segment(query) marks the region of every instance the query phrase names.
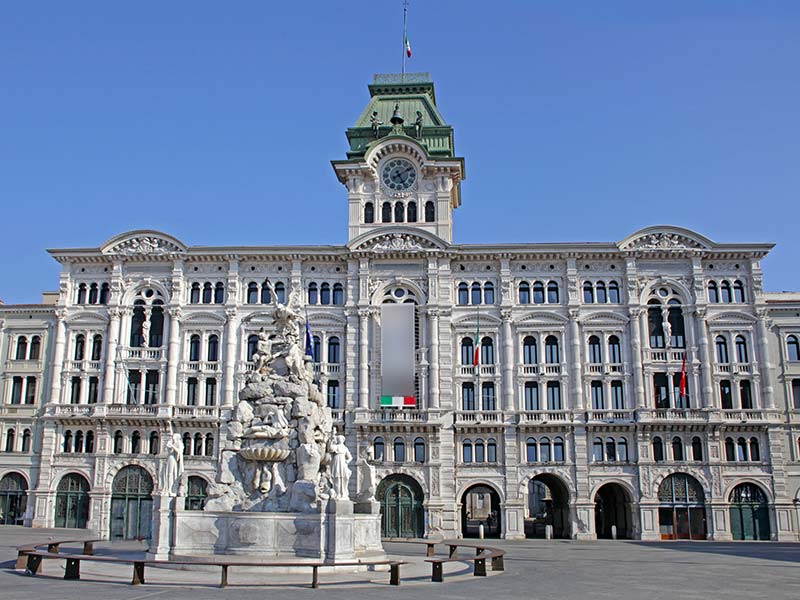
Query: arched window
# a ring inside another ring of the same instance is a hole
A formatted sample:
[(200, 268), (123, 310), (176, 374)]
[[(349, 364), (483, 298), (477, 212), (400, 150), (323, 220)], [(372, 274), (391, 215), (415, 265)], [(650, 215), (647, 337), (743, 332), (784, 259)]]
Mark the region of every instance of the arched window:
[(533, 285), (533, 300), (534, 304), (544, 304), (545, 302), (544, 284), (540, 281), (535, 281)]
[(710, 281), (708, 284), (708, 297), (710, 303), (719, 303), (719, 293), (717, 283), (714, 281)]
[(745, 303), (745, 298), (744, 285), (740, 280), (736, 280), (733, 285), (734, 301), (738, 303)]
[(224, 304), (224, 298), (225, 292), (224, 285), (221, 281), (215, 284), (214, 293), (214, 304)]
[(685, 336), (684, 321), (681, 308), (678, 300), (673, 298), (669, 300), (668, 317), (668, 321), (671, 331), (670, 345), (674, 348), (685, 348)]
[(207, 347), (207, 360), (210, 362), (217, 362), (219, 359), (219, 338), (217, 334), (213, 334), (208, 338)]
[(405, 453), (405, 443), (403, 439), (399, 437), (395, 438), (393, 443), (394, 459), (395, 462), (405, 462), (406, 458)]
[(339, 384), (338, 380), (330, 380), (327, 384), (327, 404), (329, 408), (336, 409), (340, 409), (339, 394)]
[(338, 337), (331, 337), (328, 341), (328, 354), (327, 359), (328, 363), (333, 364), (338, 364), (340, 361), (340, 343)]
[(721, 380), (719, 383), (720, 389), (721, 408), (725, 410), (729, 410), (733, 408), (732, 389), (730, 380)]
[(40, 336), (34, 336), (31, 338), (29, 358), (31, 360), (38, 360), (40, 356), (41, 340)]
[(736, 456), (738, 461), (745, 462), (749, 460), (748, 453), (748, 447), (747, 442), (744, 437), (740, 437), (737, 441), (737, 452)]
[(749, 380), (740, 380), (740, 393), (741, 409), (753, 409), (753, 403), (751, 383)]
[(594, 462), (603, 462), (605, 457), (604, 451), (604, 447), (602, 438), (596, 437), (593, 441), (593, 447), (592, 458)]
[(621, 357), (621, 346), (619, 338), (615, 335), (608, 336), (608, 352), (609, 354), (608, 359), (609, 363), (614, 364), (618, 364), (622, 362)]
[(188, 360), (192, 362), (200, 361), (200, 336), (196, 334), (190, 336), (189, 349), (189, 355)]
[(385, 444), (383, 438), (379, 436), (373, 439), (373, 457), (375, 461), (381, 462), (385, 460)]
[(551, 462), (551, 450), (550, 441), (548, 437), (543, 437), (540, 441), (540, 446), (539, 450), (540, 458), (541, 462)]
[(392, 207), (390, 202), (383, 202), (381, 210), (381, 221), (384, 223), (390, 223), (392, 219)]
[(737, 363), (748, 363), (749, 361), (747, 343), (743, 336), (740, 335), (736, 337), (735, 342), (737, 358)]
[(594, 335), (590, 336), (588, 341), (589, 357), (589, 362), (593, 364), (602, 364), (602, 356), (601, 345), (600, 341), (598, 337)]
[[(73, 450), (73, 434), (71, 430), (67, 430), (64, 434), (63, 447), (63, 453), (71, 453)], [(13, 430), (9, 430), (12, 435), (13, 435)]]
[(338, 283), (333, 285), (333, 305), (344, 305), (344, 290), (342, 284)]
[(523, 281), (519, 283), (518, 290), (519, 303), (523, 305), (530, 304), (531, 299), (530, 292), (530, 286), (528, 282)]
[(482, 382), (482, 410), (487, 411), (492, 411), (496, 410), (495, 386), (493, 382)]
[(526, 336), (523, 340), (523, 360), (524, 364), (533, 365), (538, 363), (537, 340), (532, 336)]
[(253, 360), (253, 357), (257, 350), (258, 336), (257, 334), (251, 334), (247, 339), (247, 361), (250, 362)]
[(270, 286), (268, 284), (267, 280), (265, 279), (260, 288), (260, 304), (269, 304), (272, 302)]
[(86, 302), (87, 291), (87, 287), (85, 283), (81, 283), (78, 288), (77, 304), (85, 304)]
[(613, 437), (607, 437), (605, 446), (606, 452), (606, 460), (609, 462), (616, 462), (617, 458), (616, 453), (616, 443)]
[(276, 282), (273, 287), (274, 287), (274, 291), (278, 302), (284, 304), (286, 303), (286, 293), (285, 286), (283, 282)]
[(495, 363), (494, 354), (494, 349), (492, 337), (486, 336), (481, 340), (481, 364), (486, 365), (491, 365)]
[(258, 284), (254, 282), (249, 282), (247, 289), (247, 304), (257, 304), (258, 302), (259, 291)]
[(659, 436), (653, 438), (652, 442), (653, 456), (653, 460), (656, 462), (664, 462), (664, 451), (663, 442)]
[(191, 455), (192, 447), (192, 437), (190, 433), (186, 432), (182, 437), (183, 449), (183, 455), (187, 456)]
[(726, 281), (722, 281), (720, 285), (721, 297), (721, 301), (724, 303), (731, 303), (733, 299), (732, 298), (730, 282)]
[(475, 390), (473, 382), (466, 382), (462, 384), (462, 410), (467, 411), (475, 411)]
[(189, 476), (187, 482), (187, 486), (184, 510), (198, 511), (203, 510), (207, 497), (207, 483), (204, 478), (197, 476)]
[(200, 303), (200, 284), (196, 282), (191, 285), (190, 292), (190, 304), (196, 304)]
[(141, 435), (139, 431), (134, 431), (131, 438), (131, 453), (136, 454), (140, 453), (141, 449)]
[(556, 462), (565, 462), (565, 447), (563, 438), (559, 437), (555, 437), (553, 445), (553, 460)]
[(22, 442), (22, 452), (30, 452), (31, 446), (31, 429), (24, 429), (23, 433)]
[(100, 361), (102, 353), (102, 336), (99, 334), (95, 334), (93, 337), (91, 355), (91, 361)]
[(603, 304), (607, 303), (606, 287), (604, 282), (601, 281), (596, 283), (596, 302)]
[(469, 290), (468, 286), (465, 282), (461, 282), (458, 286), (458, 305), (469, 305)]
[(202, 300), (203, 304), (211, 304), (213, 297), (213, 288), (211, 282), (206, 282), (203, 286), (203, 291)]
[(524, 393), (525, 411), (535, 411), (540, 410), (539, 393), (538, 382), (527, 381), (524, 385)]
[(592, 402), (592, 408), (595, 410), (601, 410), (605, 409), (604, 396), (604, 390), (602, 381), (592, 381), (590, 385)]
[(321, 362), (321, 351), (322, 345), (321, 338), (315, 334), (312, 338), (312, 360), (315, 364)]
[(727, 341), (723, 336), (717, 336), (715, 339), (716, 352), (717, 358), (717, 362), (720, 364), (725, 364), (729, 363), (729, 359)]
[(558, 341), (556, 337), (551, 335), (545, 339), (545, 362), (549, 364), (557, 364), (560, 362), (559, 355), (559, 348)]
[(489, 282), (484, 284), (483, 296), (484, 304), (494, 304), (495, 300), (493, 283)]
[(462, 443), (462, 463), (473, 463), (473, 446), (471, 440), (465, 439)]
[(205, 379), (205, 406), (213, 406), (216, 404), (217, 386), (217, 379), (213, 377)]
[(17, 339), (17, 344), (15, 356), (15, 360), (24, 360), (27, 358), (28, 344), (26, 336), (19, 336)]
[(425, 222), (435, 222), (435, 207), (433, 201), (427, 201), (425, 204)]
[(74, 356), (74, 360), (79, 361), (83, 360), (85, 351), (85, 336), (82, 334), (78, 334), (75, 339)]
[(497, 443), (495, 439), (491, 438), (487, 442), (487, 462), (492, 463), (497, 463)]
[(484, 439), (479, 438), (475, 440), (474, 449), (474, 461), (477, 463), (481, 463), (485, 462), (485, 448)]
[(121, 431), (117, 430), (114, 435), (113, 446), (113, 452), (116, 454), (121, 454), (123, 451), (123, 435)]
[(318, 302), (318, 286), (315, 282), (311, 282), (308, 286), (308, 304), (312, 305), (316, 305)]
[(548, 297), (547, 302), (550, 304), (559, 304), (559, 291), (558, 284), (554, 281), (550, 281), (547, 287)]
[[(37, 380), (36, 376), (26, 376), (25, 399), (25, 404), (30, 405), (35, 403), (36, 396), (36, 392)], [(90, 381), (97, 378), (90, 378)]]
[(109, 299), (110, 288), (108, 283), (102, 283), (100, 291), (100, 298), (99, 300), (100, 304), (107, 304)]
[(366, 202), (364, 209), (364, 223), (369, 224), (374, 223), (374, 216), (375, 218), (374, 210), (374, 206), (372, 202)]
[(800, 361), (800, 339), (795, 335), (789, 335), (787, 339), (788, 360), (793, 361)]
[(615, 281), (610, 281), (608, 287), (608, 294), (610, 303), (619, 304), (621, 300), (620, 297), (620, 292), (618, 283)]
[(465, 366), (469, 366), (473, 365), (474, 359), (474, 353), (473, 338), (466, 337), (462, 339), (460, 347), (461, 349), (461, 364)]
[(725, 451), (726, 461), (731, 462), (736, 461), (736, 447), (732, 438), (728, 437), (725, 441)]
[(320, 285), (320, 304), (325, 305), (331, 305), (331, 292), (330, 283), (325, 282)]
[(672, 441), (672, 453), (674, 461), (683, 461), (684, 459), (683, 444), (681, 438), (675, 436)]
[(426, 459), (425, 446), (425, 440), (421, 437), (417, 437), (414, 442), (414, 461), (418, 463), (424, 463)]
[(482, 293), (481, 286), (478, 282), (473, 282), (471, 286), (471, 305), (481, 305), (481, 299)]
[(83, 431), (79, 430), (75, 432), (75, 437), (74, 448), (76, 453), (83, 453), (84, 449), (84, 435)]
[(692, 459), (696, 462), (702, 462), (703, 459), (702, 442), (699, 436), (694, 436), (692, 439)]
[(85, 453), (94, 453), (94, 431), (87, 431), (85, 439)]
[(89, 301), (88, 299), (89, 304), (97, 304), (98, 298), (98, 287), (97, 283), (91, 283), (89, 290)]
[(650, 347), (656, 349), (664, 348), (665, 344), (661, 306), (655, 301), (651, 301), (656, 304), (651, 304), (648, 308), (648, 326)]
[(590, 304), (594, 302), (594, 288), (591, 282), (585, 282), (583, 286), (583, 297), (584, 303)]
[(149, 454), (153, 455), (157, 455), (159, 452), (159, 435), (157, 431), (151, 431), (149, 438)]
[(750, 460), (754, 462), (758, 462), (761, 460), (760, 455), (760, 451), (758, 438), (752, 437), (749, 442), (750, 454)]
[(396, 202), (394, 208), (394, 222), (400, 223), (404, 222), (404, 218), (405, 208), (402, 202)]
[(627, 440), (624, 438), (620, 438), (617, 443), (617, 460), (620, 462), (628, 462), (629, 460)]
[(533, 438), (527, 438), (526, 443), (526, 462), (538, 462), (538, 448), (536, 440)]
[(202, 456), (203, 452), (204, 442), (204, 435), (199, 432), (195, 434), (194, 439), (193, 452), (191, 453), (195, 456)]

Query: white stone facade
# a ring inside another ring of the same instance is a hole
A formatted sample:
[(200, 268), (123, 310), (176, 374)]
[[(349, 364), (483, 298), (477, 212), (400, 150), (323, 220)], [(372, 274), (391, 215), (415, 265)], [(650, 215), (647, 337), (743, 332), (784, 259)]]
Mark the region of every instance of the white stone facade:
[[(396, 129), (370, 144), (363, 157), (333, 163), (350, 201), (350, 242), (342, 247), (191, 247), (159, 231), (136, 231), (117, 236), (98, 248), (49, 251), (63, 266), (58, 295), (45, 305), (0, 305), (0, 477), (17, 472), (24, 479), (25, 493), (0, 491), (4, 519), (38, 527), (85, 523), (58, 484), (69, 474), (81, 474), (89, 489), (73, 491), (74, 503), (89, 495), (85, 526), (107, 537), (120, 519), (127, 538), (142, 532), (112, 508), (114, 476), (124, 467), (137, 464), (150, 474), (157, 495), (168, 432), (180, 432), (187, 448), (181, 495), (190, 496), (189, 475), (214, 482), (224, 462), (220, 444), (248, 368), (248, 340), (271, 321), (261, 285), (267, 277), (278, 290), (302, 289), (313, 334), (319, 338), (318, 378), (334, 409), (334, 419), (358, 457), (376, 451), (376, 480), (404, 475), (422, 503), (421, 522), (399, 527), (397, 534), (467, 535), (484, 498), (467, 501), (467, 489), (480, 483), (494, 491), (494, 527), (506, 539), (538, 534), (547, 523), (561, 536), (586, 539), (608, 534), (612, 521), (620, 535), (647, 540), (691, 530), (695, 536), (723, 540), (741, 536), (741, 506), (731, 507), (733, 489), (744, 483), (755, 484), (767, 500), (759, 535), (781, 540), (800, 540), (800, 361), (790, 344), (800, 334), (800, 295), (764, 293), (760, 263), (771, 244), (717, 244), (692, 231), (666, 225), (644, 229), (617, 243), (462, 245), (452, 243), (452, 211), (459, 206), (463, 160), (432, 155), (421, 141)], [(398, 409), (380, 408), (380, 304), (410, 299), (417, 305), (417, 407)], [(401, 156), (419, 173), (412, 188), (397, 194), (380, 183), (383, 164)], [(673, 503), (659, 497), (659, 486), (673, 473), (690, 475), (702, 489), (702, 498), (678, 491)], [(550, 489), (537, 514), (534, 481)], [(480, 329), (480, 364), (474, 368), (472, 340)], [(391, 222), (382, 222), (380, 205), (392, 203)], [(12, 497), (25, 497), (27, 511), (20, 511)], [(409, 203), (416, 202), (416, 219), (408, 223)], [(352, 495), (360, 489), (360, 475), (351, 481)], [(374, 218), (365, 218), (366, 203), (372, 202)], [(686, 395), (679, 393), (685, 363)], [(403, 203), (402, 219), (396, 219), (396, 203)]]

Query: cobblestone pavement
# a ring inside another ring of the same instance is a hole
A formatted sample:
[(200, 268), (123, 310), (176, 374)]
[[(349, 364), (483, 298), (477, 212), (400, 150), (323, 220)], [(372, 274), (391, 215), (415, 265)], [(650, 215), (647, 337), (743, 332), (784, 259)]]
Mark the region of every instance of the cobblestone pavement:
[[(48, 537), (85, 537), (86, 531), (24, 529), (19, 527), (0, 527), (0, 600), (37, 599), (58, 600), (157, 599), (182, 600), (270, 598), (280, 593), (281, 598), (324, 598), (330, 600), (361, 598), (458, 598), (578, 599), (656, 600), (665, 599), (795, 599), (800, 597), (800, 544), (760, 542), (746, 543), (685, 542), (655, 543), (612, 541), (586, 542), (529, 540), (524, 542), (490, 541), (492, 545), (507, 549), (506, 571), (485, 578), (473, 577), (465, 564), (450, 565), (443, 584), (431, 584), (429, 564), (423, 562), (424, 547), (390, 543), (386, 545), (387, 552), (415, 563), (403, 569), (403, 584), (400, 588), (389, 587), (387, 573), (323, 574), (319, 590), (309, 589), (310, 574), (253, 575), (232, 570), (231, 587), (221, 591), (217, 586), (219, 571), (147, 570), (148, 585), (131, 587), (129, 567), (82, 566), (83, 581), (63, 581), (63, 561), (46, 563), (44, 576), (29, 577), (14, 570), (15, 546), (32, 541), (47, 541)], [(132, 555), (145, 547), (135, 542), (114, 545), (114, 552)], [(108, 553), (110, 546), (105, 545), (97, 553)]]

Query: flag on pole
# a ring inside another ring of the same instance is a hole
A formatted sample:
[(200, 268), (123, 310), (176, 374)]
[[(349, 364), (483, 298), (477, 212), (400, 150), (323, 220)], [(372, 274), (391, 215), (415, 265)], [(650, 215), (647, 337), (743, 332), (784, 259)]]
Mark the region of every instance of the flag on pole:
[(411, 59), (412, 53), (411, 47), (407, 35), (404, 34), (404, 41), (406, 56)]
[(480, 318), (479, 307), (477, 313), (477, 324), (475, 342), (473, 362), (473, 367), (477, 368), (479, 364), (480, 358)]
[(680, 381), (680, 394), (682, 398), (686, 398), (687, 388), (687, 384), (686, 361), (685, 354), (684, 356), (682, 366)]
[(314, 341), (312, 336), (308, 319), (306, 317), (305, 347), (305, 354), (313, 360), (314, 356)]
[(380, 406), (389, 408), (416, 407), (416, 399), (412, 396), (380, 396)]

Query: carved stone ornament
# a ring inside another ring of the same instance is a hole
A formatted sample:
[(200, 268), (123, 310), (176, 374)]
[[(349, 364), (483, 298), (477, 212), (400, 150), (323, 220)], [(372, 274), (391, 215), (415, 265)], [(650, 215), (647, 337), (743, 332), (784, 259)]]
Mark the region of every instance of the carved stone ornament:
[(362, 250), (371, 250), (375, 252), (394, 252), (398, 251), (413, 252), (421, 251), (434, 248), (431, 244), (420, 238), (408, 234), (392, 233), (373, 239), (357, 249)]
[(703, 247), (697, 242), (679, 234), (665, 233), (651, 233), (635, 240), (624, 249), (629, 250), (660, 251), (666, 250), (673, 251), (681, 251), (691, 249), (699, 249)]
[(180, 247), (164, 239), (154, 236), (141, 236), (124, 240), (106, 250), (107, 254), (126, 256), (165, 256), (173, 254), (182, 253), (183, 251)]

